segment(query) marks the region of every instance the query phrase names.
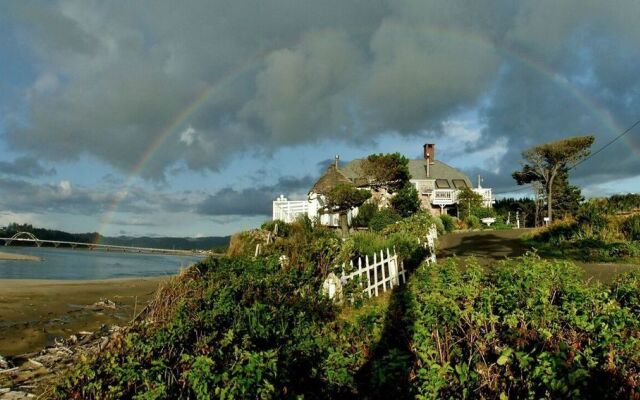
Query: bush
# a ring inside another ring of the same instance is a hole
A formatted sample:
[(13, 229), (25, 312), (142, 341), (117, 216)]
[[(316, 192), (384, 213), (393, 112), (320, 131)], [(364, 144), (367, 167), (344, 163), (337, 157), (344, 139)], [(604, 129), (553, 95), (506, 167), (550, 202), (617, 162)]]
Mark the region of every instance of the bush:
[(380, 210), (375, 214), (373, 216), (369, 222), (369, 228), (373, 230), (378, 232), (382, 230), (389, 225), (393, 224), (401, 219), (401, 218), (394, 210), (387, 208)]
[(357, 216), (352, 219), (352, 225), (356, 227), (368, 227), (370, 222), (373, 217), (378, 211), (378, 204), (374, 202), (368, 201), (358, 208), (358, 212)]
[(455, 222), (455, 218), (449, 215), (445, 214), (444, 214), (439, 217), (439, 218), (442, 222), (444, 231), (448, 233), (454, 231), (456, 228)]
[(580, 226), (581, 230), (588, 236), (598, 236), (608, 223), (608, 217), (599, 203), (599, 202), (593, 200), (583, 204), (578, 211), (576, 216), (576, 220)]
[(421, 209), (421, 202), (416, 188), (408, 182), (404, 187), (395, 194), (391, 199), (391, 207), (402, 217), (408, 217), (414, 214)]
[(632, 398), (640, 386), (640, 358), (638, 354), (640, 327), (636, 319), (640, 301), (640, 275), (636, 273), (619, 279), (611, 288), (584, 283), (580, 269), (570, 263), (541, 261), (533, 256), (503, 263), (486, 270), (472, 264), (462, 270), (452, 263), (440, 263), (421, 266), (410, 282), (410, 291), (413, 298), (411, 342), (415, 350), (415, 398), (464, 398), (466, 394), (475, 398)]
[(288, 236), (290, 229), (290, 224), (285, 223), (284, 221), (278, 220), (270, 220), (265, 222), (261, 225), (261, 229), (266, 231), (273, 232), (276, 226), (278, 230), (277, 235), (281, 237), (284, 237)]
[(480, 219), (477, 216), (473, 215), (469, 215), (471, 216), (467, 216), (464, 220), (467, 226), (471, 229), (477, 229), (481, 228), (481, 223)]
[(472, 210), (472, 214), (479, 218), (479, 219), (486, 218), (496, 217), (497, 215), (495, 209), (494, 209), (490, 207), (477, 207)]
[(388, 248), (390, 249), (394, 246), (389, 238), (376, 232), (358, 232), (351, 235), (346, 241), (352, 243), (345, 243), (345, 246), (350, 249), (351, 257), (370, 256)]
[(625, 220), (621, 225), (621, 229), (627, 239), (631, 241), (640, 241), (640, 215), (634, 215)]

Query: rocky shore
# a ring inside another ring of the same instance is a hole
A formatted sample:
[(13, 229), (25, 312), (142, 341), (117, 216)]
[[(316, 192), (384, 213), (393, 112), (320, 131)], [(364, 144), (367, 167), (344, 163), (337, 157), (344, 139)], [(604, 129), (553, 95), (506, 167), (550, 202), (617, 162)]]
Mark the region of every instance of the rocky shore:
[(47, 394), (55, 377), (66, 370), (77, 357), (84, 353), (95, 352), (103, 348), (111, 337), (122, 331), (121, 326), (127, 326), (149, 301), (165, 277), (117, 279), (86, 281), (0, 280), (0, 361), (0, 400), (30, 398), (35, 395)]

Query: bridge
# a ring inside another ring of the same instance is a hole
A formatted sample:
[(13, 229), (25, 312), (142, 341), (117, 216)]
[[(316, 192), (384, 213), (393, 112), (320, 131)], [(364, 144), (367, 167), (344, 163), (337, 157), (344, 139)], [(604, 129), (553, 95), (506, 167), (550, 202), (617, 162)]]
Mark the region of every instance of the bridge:
[(112, 245), (66, 241), (40, 239), (29, 232), (19, 232), (9, 238), (1, 237), (0, 240), (4, 241), (4, 246), (9, 246), (14, 242), (29, 243), (33, 243), (38, 247), (45, 245), (56, 247), (56, 248), (61, 246), (73, 248), (83, 248), (91, 250), (130, 252), (181, 255), (198, 255), (202, 253), (191, 250), (182, 250), (138, 247), (130, 246)]

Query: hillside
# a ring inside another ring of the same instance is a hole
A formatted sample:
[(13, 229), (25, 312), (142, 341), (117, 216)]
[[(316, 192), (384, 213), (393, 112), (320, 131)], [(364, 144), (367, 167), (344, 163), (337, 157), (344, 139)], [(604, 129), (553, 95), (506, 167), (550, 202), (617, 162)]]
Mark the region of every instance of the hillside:
[[(608, 285), (586, 281), (578, 268), (568, 262), (544, 261), (533, 255), (496, 263), (487, 268), (471, 263), (461, 266), (454, 262), (419, 262), (426, 255), (416, 241), (430, 224), (429, 216), (415, 216), (387, 227), (383, 233), (357, 233), (343, 242), (334, 232), (300, 223), (288, 225), (279, 238), (259, 257), (238, 256), (207, 260), (184, 272), (158, 291), (146, 314), (125, 332), (117, 333), (102, 352), (79, 362), (53, 392), (55, 398), (304, 398), (319, 399), (350, 398), (632, 398), (640, 389), (640, 325), (636, 319), (640, 302), (640, 273), (627, 273)], [(412, 273), (406, 284), (372, 300), (361, 295), (357, 285), (342, 294), (354, 302), (334, 303), (320, 293), (327, 272), (341, 273), (334, 263), (394, 245)], [(251, 241), (260, 235), (248, 234), (243, 237)]]
[(96, 232), (90, 233), (72, 233), (56, 230), (35, 227), (29, 224), (18, 224), (12, 223), (5, 227), (0, 229), (0, 237), (10, 237), (19, 232), (30, 232), (40, 239), (81, 242), (140, 247), (163, 248), (181, 250), (189, 250), (193, 249), (204, 250), (225, 248), (229, 245), (230, 236), (214, 236), (193, 238), (187, 237), (141, 237), (125, 236), (111, 237), (103, 236)]

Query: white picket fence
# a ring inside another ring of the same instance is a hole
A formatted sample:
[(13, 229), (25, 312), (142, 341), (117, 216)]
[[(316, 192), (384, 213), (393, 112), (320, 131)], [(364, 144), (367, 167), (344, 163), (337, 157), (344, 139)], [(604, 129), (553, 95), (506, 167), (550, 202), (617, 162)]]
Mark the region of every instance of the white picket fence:
[(395, 249), (391, 251), (387, 247), (386, 252), (381, 250), (380, 253), (374, 253), (373, 257), (364, 256), (364, 263), (362, 258), (358, 258), (357, 266), (351, 261), (350, 263), (352, 272), (348, 274), (342, 273), (341, 280), (345, 283), (352, 279), (359, 276), (364, 293), (367, 293), (369, 297), (377, 296), (381, 293), (385, 292), (402, 283), (406, 283), (406, 278), (403, 263), (399, 261)]
[[(406, 283), (406, 271), (403, 264), (399, 259), (395, 249), (391, 250), (387, 248), (386, 251), (382, 251), (374, 253), (373, 257), (358, 258), (356, 263), (350, 261), (348, 270), (346, 264), (342, 265), (342, 273), (339, 279), (335, 274), (331, 273), (324, 282), (323, 287), (323, 291), (331, 300), (335, 297), (340, 298), (342, 294), (342, 287), (352, 279), (359, 277), (363, 292), (370, 297), (376, 296), (389, 290), (396, 286)], [(437, 237), (437, 231), (434, 225), (429, 230), (425, 239), (419, 241), (430, 253), (426, 262), (436, 262), (435, 245), (435, 241)]]

